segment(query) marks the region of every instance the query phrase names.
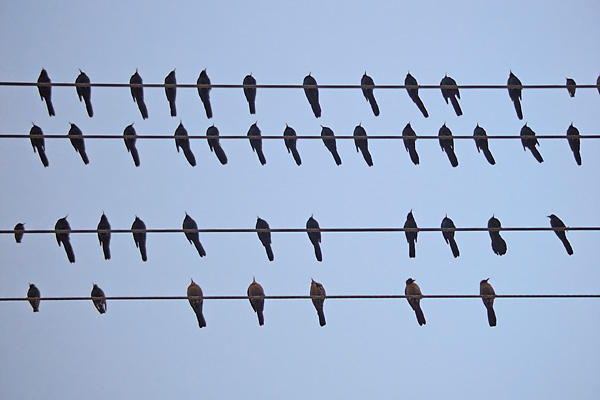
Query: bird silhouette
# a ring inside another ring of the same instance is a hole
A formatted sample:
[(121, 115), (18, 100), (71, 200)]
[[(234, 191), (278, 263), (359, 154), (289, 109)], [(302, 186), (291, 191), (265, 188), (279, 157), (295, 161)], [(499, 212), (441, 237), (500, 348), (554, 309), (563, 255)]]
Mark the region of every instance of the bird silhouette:
[(322, 284), (311, 279), (310, 295), (314, 306), (317, 312), (319, 320), (319, 323), (321, 327), (326, 325), (325, 317), (324, 312), (324, 301), (326, 296), (326, 292)]
[(575, 160), (578, 165), (582, 165), (582, 161), (580, 151), (580, 134), (578, 129), (571, 124), (567, 130), (567, 134), (569, 145), (574, 155)]
[[(409, 258), (416, 258), (416, 246), (418, 231), (405, 231), (405, 235), (409, 246)], [(411, 209), (411, 211), (407, 214), (407, 218), (404, 225), (404, 229), (418, 228)]]
[(266, 159), (263, 153), (262, 148), (261, 130), (258, 127), (256, 122), (249, 129), (247, 135), (249, 137), (249, 141), (252, 149), (256, 153), (261, 164), (264, 165), (266, 164)]
[[(135, 166), (138, 167), (140, 166), (140, 160), (138, 152), (136, 146), (136, 142), (137, 138), (135, 137), (137, 134), (134, 128), (132, 123), (125, 128), (123, 133), (124, 137), (124, 141), (128, 152), (130, 152), (132, 156)], [(129, 138), (126, 136), (134, 136)]]
[(24, 228), (24, 223), (17, 223), (14, 228), (14, 235), (16, 243), (21, 243), (24, 234), (25, 226)]
[(48, 112), (50, 116), (55, 116), (55, 111), (51, 99), (51, 92), (52, 86), (50, 86), (51, 81), (47, 72), (45, 69), (42, 69), (37, 81), (38, 84), (49, 84), (47, 85), (38, 85), (38, 89), (40, 96), (41, 100), (46, 102)]
[(331, 153), (333, 157), (335, 162), (338, 166), (342, 164), (342, 161), (337, 151), (337, 149), (334, 132), (328, 127), (320, 126), (322, 127), (321, 134), (322, 140), (326, 147)]
[(310, 85), (315, 87), (304, 87), (304, 91), (309, 103), (316, 118), (321, 117), (321, 108), (319, 102), (319, 95), (318, 90), (317, 83), (314, 77), (313, 78), (310, 73), (303, 79), (303, 85)]
[[(244, 94), (249, 104), (249, 111), (251, 115), (256, 113), (255, 107), (256, 91), (256, 87), (243, 87)], [(256, 80), (251, 74), (244, 77), (243, 85), (256, 85)]]
[[(269, 261), (274, 261), (274, 255), (271, 246), (271, 234), (270, 230), (265, 232), (257, 232), (258, 237), (262, 244), (265, 248)], [(269, 230), (270, 228), (268, 223), (264, 220), (258, 217), (257, 216), (256, 227), (254, 228), (258, 229)]]
[(263, 289), (261, 285), (255, 281), (253, 276), (253, 282), (249, 286), (247, 290), (247, 294), (249, 298), (250, 303), (253, 309), (257, 314), (259, 326), (264, 326), (264, 317), (263, 313), (264, 307), (264, 300), (265, 294)]
[(495, 160), (492, 154), (489, 149), (487, 135), (485, 130), (477, 124), (476, 128), (474, 130), (474, 138), (476, 146), (478, 152), (483, 151), (484, 156), (491, 165), (495, 165)]
[[(170, 109), (170, 115), (173, 117), (177, 116), (176, 103), (176, 96), (177, 86), (170, 86), (172, 87), (165, 86), (165, 94), (169, 103)], [(164, 81), (165, 85), (176, 85), (177, 83), (175, 69), (174, 69), (166, 76)]]
[(214, 152), (218, 159), (221, 163), (223, 165), (227, 164), (228, 160), (226, 155), (224, 151), (219, 142), (219, 132), (217, 128), (213, 125), (208, 128), (206, 133), (207, 137), (207, 141), (211, 152), (215, 151)]
[[(214, 116), (213, 115), (210, 100), (210, 93), (211, 87), (203, 88), (198, 87), (198, 92), (206, 113), (207, 118), (210, 119)], [(211, 83), (205, 69), (201, 71), (201, 72), (197, 81), (197, 85), (210, 85)]]
[(59, 246), (63, 246), (68, 258), (70, 263), (75, 263), (75, 255), (72, 247), (70, 241), (69, 235), (71, 229), (66, 217), (65, 217), (58, 220), (55, 225), (55, 234), (57, 242)]
[(144, 222), (140, 219), (137, 215), (131, 227), (133, 237), (136, 247), (138, 247), (141, 255), (142, 260), (145, 262), (147, 261), (146, 242), (146, 226)]
[[(442, 150), (446, 153), (449, 160), (453, 168), (458, 166), (458, 161), (454, 151), (452, 133), (449, 128), (448, 129), (445, 123), (440, 129), (439, 132), (440, 139), (439, 137), (439, 143)], [(441, 137), (444, 136), (444, 138)]]
[(28, 301), (30, 304), (33, 310), (33, 312), (39, 312), (39, 307), (41, 295), (40, 290), (33, 284), (29, 283), (29, 288), (27, 294)]
[(535, 133), (526, 123), (521, 129), (520, 133), (522, 145), (523, 145), (524, 151), (528, 148), (531, 152), (535, 159), (540, 163), (544, 161), (541, 155), (537, 149), (535, 145), (540, 145), (536, 137), (535, 139)]
[(571, 97), (575, 97), (576, 89), (576, 82), (571, 78), (566, 78), (566, 82), (567, 90), (570, 96)]
[(600, 74), (597, 79), (597, 82), (596, 83), (599, 94), (600, 94)]
[(522, 99), (522, 84), (518, 77), (516, 77), (510, 70), (509, 77), (507, 82), (509, 97), (513, 101), (516, 112), (519, 120), (523, 119), (521, 104), (520, 100)]
[[(102, 248), (105, 260), (110, 260), (111, 256), (110, 249), (111, 231), (111, 226), (105, 214), (103, 213), (97, 227), (98, 233), (98, 237), (99, 243)], [(107, 232), (100, 232), (101, 229)]]
[(491, 239), (491, 243), (492, 249), (494, 253), (500, 256), (506, 254), (507, 250), (507, 244), (501, 236), (499, 229), (501, 225), (500, 221), (493, 216), (489, 219), (488, 224), (489, 234)]
[(31, 144), (33, 148), (34, 153), (37, 152), (44, 167), (49, 167), (49, 161), (45, 153), (45, 144), (43, 136), (43, 132), (41, 128), (34, 124), (30, 130), (30, 138)]
[(450, 246), (452, 253), (455, 258), (459, 257), (460, 253), (456, 242), (454, 238), (455, 234), (454, 228), (456, 229), (455, 225), (451, 219), (446, 215), (441, 224), (441, 229), (453, 229), (449, 231), (442, 231), (442, 234), (445, 240)]
[[(199, 239), (199, 232), (195, 231), (196, 232), (189, 232), (185, 231), (185, 236), (189, 242), (189, 243), (193, 243), (200, 257), (206, 256), (206, 253)], [(183, 221), (182, 228), (185, 230), (197, 230), (198, 226), (194, 219), (186, 213), (185, 217)]]
[(446, 75), (441, 81), (440, 83), (442, 95), (447, 104), (449, 99), (450, 100), (457, 116), (462, 116), (462, 111), (459, 104), (458, 99), (460, 99), (460, 94), (457, 85), (456, 81), (452, 78)]
[(420, 302), (422, 295), (420, 288), (412, 278), (406, 280), (405, 296), (416, 296), (414, 297), (406, 297), (409, 304), (414, 311), (418, 322), (420, 326), (425, 325), (426, 321), (422, 310), (420, 306)]
[(409, 96), (412, 100), (417, 106), (425, 118), (430, 117), (423, 103), (418, 94), (418, 83), (416, 79), (408, 72), (405, 79), (405, 86), (416, 86), (413, 88), (406, 88)]
[(97, 284), (93, 284), (93, 288), (91, 292), (91, 295), (93, 303), (96, 308), (100, 314), (104, 314), (105, 313), (107, 308), (106, 303), (105, 294), (103, 291)]
[(200, 328), (206, 327), (206, 322), (203, 315), (202, 311), (203, 301), (203, 293), (201, 289), (192, 279), (190, 284), (187, 289), (187, 294), (188, 300), (197, 317), (198, 324)]
[(196, 160), (194, 155), (191, 149), (187, 131), (181, 121), (174, 134), (177, 152), (179, 152), (180, 147), (181, 148), (187, 160), (191, 166), (196, 166)]
[(283, 134), (284, 136), (284, 143), (288, 152), (291, 153), (297, 165), (300, 166), (302, 162), (299, 154), (297, 150), (297, 135), (294, 129), (286, 124), (286, 127)]
[(567, 227), (560, 218), (553, 214), (552, 214), (547, 217), (550, 218), (550, 224), (558, 238), (560, 239), (564, 246), (569, 256), (574, 254), (573, 250), (569, 241), (566, 236), (566, 231), (563, 229)]
[(87, 113), (90, 118), (93, 117), (93, 109), (91, 101), (91, 93), (90, 80), (88, 76), (80, 69), (80, 73), (76, 79), (75, 83), (77, 84), (76, 89), (77, 94), (80, 102), (84, 101)]
[(353, 133), (356, 150), (357, 152), (361, 152), (365, 161), (369, 167), (373, 166), (373, 163), (371, 155), (368, 149), (367, 134), (365, 129), (360, 125), (356, 126)]
[(490, 327), (495, 327), (497, 322), (495, 312), (493, 308), (494, 299), (495, 296), (495, 292), (493, 288), (489, 282), (489, 278), (481, 281), (480, 284), (480, 295), (483, 296), (494, 296), (494, 297), (482, 297), (483, 303), (487, 310), (488, 322)]
[(306, 229), (315, 229), (318, 231), (309, 231), (307, 232), (309, 239), (314, 247), (316, 259), (320, 262), (322, 261), (322, 254), (320, 246), (321, 238), (320, 226), (314, 217), (312, 215), (307, 221), (306, 225)]
[(379, 116), (380, 112), (378, 105), (374, 96), (374, 90), (373, 88), (375, 84), (372, 78), (366, 74), (366, 70), (361, 79), (361, 87), (363, 95), (370, 105), (375, 116)]
[[(134, 102), (136, 102), (143, 119), (148, 119), (148, 111), (146, 106), (144, 100), (143, 86), (135, 87), (130, 85), (131, 94)], [(143, 84), (142, 78), (139, 74), (137, 68), (136, 71), (131, 77), (130, 80), (130, 84), (132, 85), (134, 84), (139, 85)]]
[(415, 131), (412, 128), (409, 122), (404, 128), (402, 132), (403, 141), (405, 148), (408, 152), (411, 159), (414, 165), (419, 165), (419, 156), (416, 150), (416, 140), (417, 140)]
[(78, 152), (83, 160), (84, 164), (89, 164), (89, 160), (85, 149), (85, 145), (81, 129), (74, 124), (70, 123), (71, 126), (68, 134), (70, 141), (76, 152)]

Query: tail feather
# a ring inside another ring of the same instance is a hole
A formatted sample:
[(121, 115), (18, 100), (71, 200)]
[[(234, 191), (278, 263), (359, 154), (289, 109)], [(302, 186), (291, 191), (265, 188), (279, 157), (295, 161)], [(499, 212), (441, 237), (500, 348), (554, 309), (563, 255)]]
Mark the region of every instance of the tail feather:
[(49, 161), (45, 153), (45, 150), (41, 148), (38, 148), (38, 153), (41, 161), (45, 168), (49, 166)]
[(519, 120), (522, 120), (523, 118), (522, 110), (521, 105), (519, 98), (514, 98), (513, 100), (515, 109)]
[(210, 99), (202, 99), (207, 118), (210, 119), (213, 117), (212, 109), (210, 101)]
[(322, 308), (318, 310), (319, 323), (321, 327), (326, 325), (326, 322), (324, 312)]
[(264, 318), (263, 311), (258, 309), (257, 314), (259, 325), (259, 326), (263, 326), (264, 324)]
[(360, 149), (362, 153), (363, 157), (365, 161), (369, 167), (373, 166), (372, 156), (371, 155), (369, 151), (366, 147), (361, 147)]
[(574, 253), (569, 241), (568, 240), (565, 235), (565, 237), (563, 238), (561, 238), (561, 240), (568, 254), (569, 255), (573, 255), (573, 253)]
[(490, 307), (487, 307), (487, 313), (489, 325), (491, 327), (495, 327), (497, 323), (495, 312), (492, 306), (488, 306)]
[(461, 116), (463, 114), (461, 108), (457, 99), (455, 96), (451, 96), (450, 99), (457, 116)]
[(429, 115), (422, 101), (418, 95), (413, 99), (413, 100), (425, 118), (428, 118), (429, 116)]
[(459, 256), (460, 254), (459, 249), (456, 242), (454, 238), (449, 238), (449, 242), (454, 258), (460, 257)]
[(317, 242), (315, 245), (314, 243), (314, 248), (315, 254), (317, 261), (322, 262), (322, 253), (319, 242), (318, 244)]
[(421, 326), (426, 324), (426, 321), (424, 315), (420, 306), (417, 306), (415, 309), (415, 314), (418, 322), (420, 326)]
[(250, 114), (254, 114), (256, 113), (255, 106), (255, 102), (253, 101), (249, 101), (249, 110)]
[(221, 163), (223, 165), (227, 164), (228, 160), (226, 155), (220, 144), (217, 143), (213, 148), (215, 153), (217, 157)]
[(200, 257), (202, 257), (206, 256), (206, 253), (199, 239), (196, 239), (192, 241)]
[(492, 154), (489, 149), (485, 148), (482, 148), (483, 152), (487, 160), (491, 165), (495, 165), (495, 160)]
[(272, 262), (274, 260), (274, 256), (271, 245), (270, 244), (266, 244), (265, 247), (266, 253), (269, 260), (270, 261)]
[(373, 112), (375, 116), (379, 116), (380, 115), (380, 111), (378, 105), (374, 96), (372, 92), (370, 92), (370, 93), (367, 97), (367, 99), (371, 106)]
[(262, 149), (256, 149), (256, 152), (260, 162), (263, 165), (265, 165), (267, 161), (266, 160), (263, 152)]
[(416, 256), (416, 245), (414, 240), (411, 240), (409, 243), (409, 258), (415, 258)]
[(147, 260), (147, 256), (146, 247), (145, 243), (139, 243), (139, 248), (142, 260), (142, 261), (146, 262)]
[(528, 147), (532, 153), (532, 154), (536, 160), (540, 163), (541, 163), (544, 161), (541, 154), (535, 146)]
[(80, 155), (85, 165), (89, 164), (89, 160), (87, 155), (85, 151), (86, 150), (80, 149), (82, 150), (79, 150)]
[(45, 98), (46, 103), (49, 115), (50, 116), (55, 116), (55, 111), (51, 100), (49, 99), (51, 98)]
[(135, 146), (131, 146), (130, 149), (129, 149), (133, 159), (135, 166), (138, 167), (140, 166), (140, 160), (138, 152), (136, 147)]
[(499, 233), (494, 233), (492, 239), (492, 248), (495, 254), (501, 256), (507, 253), (507, 245), (503, 238), (501, 237)]
[(337, 151), (337, 149), (333, 149), (332, 152), (333, 157), (335, 161), (338, 166), (342, 164), (341, 158), (340, 157)]
[(582, 165), (582, 161), (581, 156), (579, 151), (577, 150), (578, 151), (573, 151), (574, 156), (577, 163), (580, 167)]
[(199, 310), (196, 314), (199, 326), (199, 328), (207, 327), (206, 326), (206, 322), (203, 315), (201, 310)]
[(301, 158), (296, 148), (292, 148), (291, 151), (292, 154), (295, 161), (298, 166), (300, 166), (302, 162), (301, 159)]
[(196, 166), (196, 160), (194, 155), (189, 146), (185, 146), (187, 147), (182, 147), (184, 155), (191, 166)]
[(75, 263), (75, 255), (71, 244), (69, 240), (65, 240), (67, 241), (63, 241), (63, 245), (69, 261), (71, 263)]
[(411, 160), (414, 164), (414, 165), (418, 165), (419, 163), (419, 156), (415, 148), (409, 148), (409, 153)]
[(170, 114), (172, 117), (176, 117), (177, 116), (176, 103), (175, 99), (171, 100), (169, 100), (170, 110)]
[(148, 118), (148, 112), (147, 108), (143, 99), (137, 99), (137, 104), (140, 112), (144, 120)]
[(102, 248), (105, 260), (110, 260), (111, 256), (109, 244), (105, 242), (103, 243), (102, 244)]
[(312, 102), (311, 103), (311, 107), (314, 114), (316, 118), (320, 118), (321, 116), (321, 108), (319, 103), (317, 102), (319, 101), (314, 101)]
[(85, 97), (84, 100), (87, 113), (90, 118), (93, 117), (93, 109), (91, 101), (88, 97)]
[(453, 168), (458, 166), (458, 161), (456, 156), (454, 150), (450, 148), (446, 148), (445, 150), (447, 154), (449, 160)]

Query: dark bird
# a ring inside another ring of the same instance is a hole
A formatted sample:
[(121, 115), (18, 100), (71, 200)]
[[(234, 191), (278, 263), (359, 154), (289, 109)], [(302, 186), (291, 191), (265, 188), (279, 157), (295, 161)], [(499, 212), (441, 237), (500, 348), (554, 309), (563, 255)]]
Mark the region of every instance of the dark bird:
[(550, 224), (558, 238), (560, 239), (569, 255), (573, 255), (573, 250), (566, 236), (566, 231), (563, 229), (567, 227), (560, 218), (553, 214), (552, 214), (547, 217), (550, 218)]
[(259, 326), (264, 326), (264, 317), (263, 313), (264, 307), (264, 300), (265, 294), (263, 289), (261, 285), (255, 281), (253, 276), (253, 282), (249, 286), (247, 290), (247, 294), (250, 298), (249, 299), (251, 305), (253, 309), (257, 314)]
[(315, 229), (318, 231), (309, 231), (307, 232), (309, 239), (314, 247), (316, 259), (320, 262), (322, 261), (322, 254), (320, 244), (321, 240), (321, 236), (320, 227), (316, 220), (312, 215), (307, 221), (306, 225), (306, 229)]
[(578, 165), (582, 165), (580, 150), (580, 134), (578, 129), (571, 124), (567, 131), (568, 142), (573, 153), (576, 161)]
[(321, 327), (326, 325), (325, 317), (323, 307), (324, 309), (324, 301), (326, 296), (326, 292), (322, 284), (315, 281), (311, 278), (311, 283), (310, 294), (313, 304), (317, 312), (319, 319), (319, 323)]
[(451, 219), (446, 215), (441, 224), (441, 229), (453, 229), (448, 231), (442, 231), (442, 234), (446, 242), (450, 245), (454, 258), (459, 257), (460, 253), (456, 242), (454, 238), (455, 234), (454, 228), (456, 229), (455, 225)]
[[(248, 102), (250, 114), (256, 114), (255, 106), (256, 92), (256, 87), (244, 87), (243, 90), (246, 98)], [(256, 85), (256, 80), (251, 74), (244, 77), (243, 85)]]
[[(265, 248), (269, 261), (274, 261), (274, 255), (271, 246), (271, 234), (270, 230), (265, 232), (257, 232), (258, 237), (262, 244)], [(257, 216), (256, 229), (263, 229), (267, 230), (270, 229), (269, 224), (264, 220), (258, 217)]]
[(353, 133), (356, 150), (357, 152), (361, 152), (366, 162), (369, 167), (373, 166), (373, 163), (371, 155), (368, 149), (367, 134), (365, 129), (360, 125), (356, 126)]
[(474, 138), (476, 146), (478, 152), (483, 151), (484, 156), (491, 165), (495, 165), (495, 160), (492, 154), (489, 149), (487, 135), (485, 130), (477, 124), (476, 128), (474, 130)]
[(27, 295), (28, 300), (33, 310), (33, 312), (39, 312), (39, 307), (41, 294), (39, 289), (33, 284), (30, 283)]
[(375, 86), (373, 79), (369, 76), (365, 72), (361, 79), (361, 88), (364, 96), (371, 106), (373, 112), (375, 116), (379, 116), (380, 112), (378, 105), (374, 96), (374, 91), (373, 87)]
[(408, 72), (405, 81), (405, 86), (416, 86), (413, 88), (406, 88), (409, 96), (412, 100), (417, 106), (422, 113), (425, 118), (428, 118), (429, 115), (423, 103), (418, 94), (418, 83), (416, 79)]
[(316, 118), (321, 117), (321, 108), (319, 102), (319, 95), (318, 90), (317, 83), (314, 77), (313, 78), (310, 73), (303, 79), (303, 85), (310, 85), (316, 87), (304, 87), (304, 91), (309, 103), (310, 103), (311, 107)]
[(328, 150), (330, 151), (335, 161), (338, 166), (342, 164), (341, 158), (338, 153), (335, 139), (334, 132), (328, 127), (321, 126), (322, 128), (321, 134), (323, 142)]
[[(200, 257), (206, 256), (206, 253), (199, 239), (199, 232), (195, 231), (196, 232), (184, 232), (187, 239), (189, 243), (193, 243)], [(198, 226), (194, 219), (186, 213), (185, 217), (183, 221), (182, 228), (185, 230), (197, 230)]]
[[(165, 92), (170, 108), (170, 115), (173, 117), (177, 116), (176, 103), (176, 93), (177, 89), (176, 86), (170, 86), (172, 87), (165, 86)], [(175, 72), (175, 68), (166, 76), (164, 81), (165, 85), (176, 85), (177, 83)]]
[(521, 140), (524, 150), (525, 151), (527, 147), (531, 152), (535, 159), (540, 163), (544, 161), (541, 155), (537, 149), (535, 145), (540, 145), (536, 137), (535, 139), (535, 133), (532, 129), (527, 126), (527, 123), (525, 123), (520, 132)]
[(570, 96), (571, 97), (575, 97), (576, 87), (576, 82), (571, 78), (566, 78), (566, 84), (568, 92)]
[(456, 81), (452, 78), (446, 75), (440, 82), (442, 95), (447, 104), (449, 98), (455, 111), (457, 116), (462, 116), (462, 111), (459, 104), (458, 99), (460, 99), (460, 94), (457, 85)]
[[(111, 226), (105, 214), (103, 213), (97, 227), (98, 233), (98, 237), (99, 243), (102, 248), (105, 260), (109, 260), (111, 258), (110, 247), (111, 234), (110, 229), (111, 231)], [(101, 229), (107, 232), (100, 232)]]
[[(495, 312), (493, 308), (494, 297), (482, 297), (483, 303), (487, 310), (488, 320), (490, 327), (495, 327), (497, 322)], [(480, 296), (495, 296), (495, 292), (492, 286), (488, 282), (490, 278), (480, 281)]]
[(301, 158), (297, 150), (297, 135), (294, 129), (286, 124), (286, 127), (283, 134), (284, 136), (284, 143), (288, 152), (292, 154), (295, 161), (298, 166), (302, 164)]
[(599, 94), (600, 92), (600, 74), (597, 79), (597, 87)]
[(14, 228), (14, 235), (16, 242), (17, 243), (21, 243), (24, 234), (25, 226), (24, 228), (24, 223), (17, 223)]
[[(139, 109), (143, 119), (148, 119), (148, 112), (144, 100), (143, 86), (137, 87), (131, 86), (130, 88), (133, 101), (137, 103)], [(137, 68), (136, 71), (131, 77), (130, 80), (130, 84), (143, 84), (143, 80), (139, 74)]]
[(521, 104), (520, 100), (522, 99), (522, 84), (520, 80), (510, 71), (509, 77), (507, 82), (509, 97), (513, 101), (516, 112), (519, 120), (523, 119)]
[(33, 148), (34, 153), (37, 152), (44, 167), (49, 167), (49, 161), (45, 153), (45, 144), (43, 136), (43, 132), (41, 128), (37, 125), (33, 124), (29, 134), (30, 134), (30, 138), (31, 144)]
[(261, 130), (258, 127), (256, 122), (249, 129), (247, 135), (249, 137), (249, 141), (252, 149), (256, 153), (261, 164), (264, 165), (266, 164), (266, 160), (262, 150)]
[(402, 133), (404, 145), (410, 156), (411, 160), (415, 165), (419, 165), (419, 156), (416, 150), (416, 141), (417, 139), (415, 131), (412, 128), (410, 123), (408, 123), (403, 130)]
[(88, 76), (80, 69), (80, 73), (76, 79), (75, 83), (79, 85), (84, 85), (82, 86), (76, 86), (76, 91), (80, 102), (84, 101), (87, 113), (89, 117), (93, 117), (93, 109), (91, 101), (91, 93), (90, 80)]
[(228, 160), (226, 155), (223, 149), (220, 144), (219, 139), (219, 132), (217, 128), (213, 125), (208, 128), (206, 133), (207, 137), (207, 141), (211, 152), (215, 151), (214, 152), (218, 159), (221, 163), (223, 165), (227, 164)]
[[(452, 133), (449, 128), (448, 129), (445, 123), (439, 130), (439, 143), (442, 151), (446, 152), (448, 158), (453, 168), (458, 166), (458, 161), (454, 151)], [(441, 137), (444, 136), (444, 138)]]
[(181, 121), (174, 134), (176, 147), (177, 151), (181, 148), (187, 160), (191, 166), (196, 166), (196, 160), (194, 155), (191, 149), (187, 131)]
[(65, 217), (58, 220), (55, 225), (55, 234), (57, 242), (60, 248), (62, 243), (70, 263), (75, 263), (75, 255), (72, 247), (70, 241), (69, 236), (71, 228), (66, 218)]
[(197, 317), (199, 327), (201, 328), (206, 327), (206, 322), (203, 315), (202, 311), (203, 299), (203, 293), (201, 289), (192, 279), (190, 285), (188, 286), (187, 293), (188, 300)]
[[(416, 246), (418, 231), (405, 231), (405, 235), (409, 246), (409, 258), (416, 258)], [(411, 210), (408, 214), (404, 226), (405, 229), (414, 228), (414, 229), (418, 228), (415, 220)]]
[(134, 241), (136, 245), (139, 249), (143, 262), (147, 261), (146, 244), (146, 226), (144, 222), (140, 219), (137, 215), (131, 227)]
[(91, 292), (91, 295), (93, 303), (96, 308), (100, 314), (104, 314), (105, 313), (107, 308), (106, 303), (105, 294), (101, 288), (97, 285), (93, 283), (93, 288)]
[[(198, 92), (201, 100), (204, 106), (207, 118), (210, 119), (214, 116), (213, 115), (210, 100), (210, 93), (211, 87), (206, 88), (202, 88), (198, 87)], [(197, 81), (197, 85), (210, 85), (211, 83), (205, 69), (201, 71), (201, 72)]]
[(74, 124), (70, 123), (71, 126), (67, 136), (71, 139), (69, 140), (77, 153), (78, 151), (85, 165), (89, 164), (89, 160), (85, 150), (85, 145), (81, 129)]
[(489, 234), (491, 239), (491, 243), (492, 249), (494, 253), (500, 256), (506, 254), (507, 250), (507, 244), (501, 236), (500, 232), (498, 228), (501, 228), (501, 224), (499, 220), (493, 216), (489, 219), (488, 224)]
[(411, 307), (415, 312), (416, 318), (420, 326), (427, 324), (422, 310), (420, 306), (420, 301), (422, 297), (421, 291), (419, 287), (412, 278), (406, 280), (405, 296), (416, 296), (407, 299)]
[(47, 85), (38, 85), (38, 89), (40, 96), (41, 100), (46, 102), (47, 107), (49, 116), (55, 116), (54, 108), (52, 104), (51, 97), (51, 91), (52, 87), (49, 85), (51, 81), (46, 70), (42, 69), (37, 81), (38, 84), (49, 84)]
[[(124, 137), (124, 141), (128, 152), (130, 152), (132, 156), (135, 166), (138, 167), (140, 166), (140, 160), (138, 152), (136, 146), (136, 142), (137, 138), (135, 137), (137, 134), (134, 128), (132, 123), (125, 128), (123, 133)], [(134, 136), (130, 138), (126, 136)]]

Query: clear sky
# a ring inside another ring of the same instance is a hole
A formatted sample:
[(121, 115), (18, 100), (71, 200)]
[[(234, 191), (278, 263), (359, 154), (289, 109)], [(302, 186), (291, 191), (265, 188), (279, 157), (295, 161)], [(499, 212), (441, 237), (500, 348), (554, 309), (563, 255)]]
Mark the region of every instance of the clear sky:
[[(133, 398), (158, 399), (174, 397), (290, 399), (321, 398), (505, 398), (596, 399), (600, 396), (599, 300), (497, 299), (498, 327), (489, 328), (481, 299), (423, 300), (427, 325), (420, 328), (406, 300), (329, 300), (325, 301), (326, 326), (321, 328), (310, 300), (267, 300), (264, 326), (260, 328), (247, 300), (204, 301), (206, 328), (201, 330), (187, 301), (110, 301), (106, 315), (99, 315), (90, 302), (43, 302), (35, 315), (27, 302), (0, 303), (0, 399)], [(73, 82), (82, 68), (93, 82), (127, 83), (137, 67), (145, 83), (161, 83), (174, 67), (179, 83), (194, 83), (205, 67), (213, 83), (240, 83), (250, 71), (260, 84), (299, 84), (310, 71), (320, 84), (358, 84), (365, 69), (377, 84), (402, 84), (408, 70), (423, 84), (438, 84), (446, 72), (460, 84), (506, 84), (510, 69), (526, 84), (563, 84), (568, 76), (583, 84), (594, 84), (600, 70), (598, 1), (550, 2), (431, 2), (279, 1), (231, 2), (155, 1), (61, 2), (0, 2), (0, 81), (35, 81), (44, 67), (54, 82)], [(45, 139), (50, 166), (45, 169), (27, 139), (0, 139), (0, 229), (11, 229), (19, 221), (29, 229), (50, 229), (66, 214), (73, 229), (94, 229), (104, 211), (115, 229), (129, 229), (137, 214), (149, 228), (179, 228), (187, 211), (202, 228), (253, 228), (258, 215), (275, 228), (302, 228), (312, 213), (323, 227), (401, 227), (411, 208), (420, 227), (438, 227), (447, 213), (458, 227), (485, 227), (493, 213), (507, 227), (549, 227), (547, 215), (555, 213), (569, 226), (599, 226), (599, 140), (581, 140), (583, 166), (577, 167), (566, 140), (539, 140), (545, 162), (539, 165), (518, 140), (489, 140), (497, 165), (489, 165), (471, 140), (454, 140), (460, 165), (453, 169), (435, 139), (416, 142), (422, 163), (414, 167), (401, 141), (370, 140), (374, 166), (369, 168), (349, 140), (337, 140), (343, 164), (337, 167), (320, 140), (297, 141), (303, 164), (298, 168), (280, 140), (263, 141), (267, 165), (261, 166), (246, 140), (221, 140), (230, 162), (222, 167), (204, 139), (191, 141), (198, 164), (193, 169), (171, 140), (137, 140), (142, 166), (135, 168), (122, 140), (86, 140), (90, 164), (85, 166), (67, 139)], [(419, 233), (416, 259), (409, 259), (404, 233), (323, 233), (323, 263), (318, 263), (305, 233), (273, 234), (274, 262), (269, 263), (255, 233), (201, 234), (207, 256), (201, 259), (182, 234), (148, 234), (148, 262), (143, 264), (130, 234), (112, 234), (112, 259), (105, 262), (95, 234), (71, 234), (77, 262), (71, 265), (52, 235), (28, 234), (18, 246), (11, 235), (0, 235), (0, 297), (25, 297), (29, 282), (36, 283), (43, 296), (89, 296), (94, 281), (110, 296), (184, 295), (192, 277), (207, 295), (244, 295), (254, 275), (268, 295), (308, 295), (311, 277), (323, 284), (328, 294), (403, 294), (406, 278), (415, 278), (424, 294), (478, 294), (480, 280), (488, 277), (498, 294), (599, 294), (598, 232), (568, 232), (575, 254), (569, 257), (553, 232), (505, 232), (509, 252), (502, 258), (493, 254), (487, 232), (461, 232), (455, 235), (462, 255), (454, 260), (439, 231)], [(256, 120), (264, 135), (281, 135), (287, 122), (300, 135), (320, 135), (320, 123), (348, 136), (360, 121), (370, 135), (399, 135), (409, 120), (418, 135), (436, 135), (444, 121), (455, 135), (471, 135), (477, 122), (491, 135), (518, 135), (525, 120), (537, 134), (564, 134), (572, 121), (582, 134), (599, 134), (600, 97), (596, 89), (579, 89), (574, 99), (564, 90), (523, 90), (524, 121), (518, 120), (506, 90), (462, 90), (460, 103), (465, 114), (458, 118), (437, 89), (420, 91), (431, 118), (423, 118), (404, 90), (375, 90), (382, 115), (374, 117), (360, 90), (320, 90), (323, 118), (315, 119), (301, 89), (258, 90), (256, 115), (250, 115), (241, 89), (212, 89), (213, 120), (207, 120), (196, 89), (178, 89), (178, 118), (171, 118), (163, 88), (144, 90), (150, 118), (143, 121), (127, 88), (92, 88), (95, 116), (89, 119), (73, 88), (52, 88), (56, 117), (49, 117), (35, 87), (0, 87), (0, 132), (27, 134), (33, 121), (48, 134), (66, 134), (72, 121), (86, 134), (119, 134), (133, 121), (138, 134), (173, 134), (181, 119), (190, 134), (202, 135), (213, 122), (223, 135), (244, 135)]]

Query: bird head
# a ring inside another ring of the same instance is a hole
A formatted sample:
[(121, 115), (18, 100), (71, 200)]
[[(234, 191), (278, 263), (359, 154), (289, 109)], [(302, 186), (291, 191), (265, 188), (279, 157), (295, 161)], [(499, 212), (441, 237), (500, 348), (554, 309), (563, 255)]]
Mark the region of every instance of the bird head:
[(406, 284), (409, 285), (413, 283), (414, 281), (415, 283), (415, 280), (411, 278), (410, 278), (406, 280)]

